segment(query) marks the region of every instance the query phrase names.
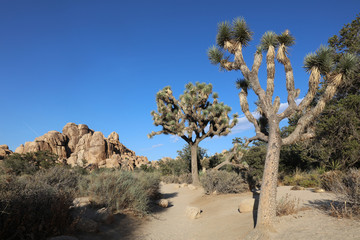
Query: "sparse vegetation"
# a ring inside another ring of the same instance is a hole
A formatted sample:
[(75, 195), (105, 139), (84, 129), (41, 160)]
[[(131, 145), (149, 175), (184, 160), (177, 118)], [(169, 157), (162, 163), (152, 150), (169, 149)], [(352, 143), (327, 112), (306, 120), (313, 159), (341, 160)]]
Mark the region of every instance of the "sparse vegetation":
[[(13, 176), (8, 176), (7, 178), (0, 181), (0, 239), (44, 239), (50, 236), (63, 233), (67, 231), (71, 223), (70, 208), (73, 198), (71, 191), (68, 191), (69, 188), (60, 182), (56, 182), (57, 176), (53, 177), (49, 174), (44, 172), (39, 173), (35, 176), (26, 175), (17, 177)], [(64, 176), (66, 179), (69, 175)]]
[(297, 169), (296, 169), (292, 175), (287, 175), (283, 177), (282, 183), (286, 185), (296, 186), (300, 186), (305, 188), (314, 187), (319, 187), (321, 184), (320, 177), (321, 177), (319, 173), (315, 171), (307, 172), (302, 172), (301, 170)]
[(90, 196), (96, 205), (105, 206), (115, 211), (129, 210), (139, 215), (143, 215), (149, 213), (150, 209), (150, 200), (156, 198), (159, 193), (159, 186), (160, 178), (156, 174), (150, 173), (136, 173), (125, 171), (107, 170), (85, 176), (80, 187), (81, 193), (85, 196)]
[(174, 175), (166, 175), (161, 177), (161, 180), (166, 183), (177, 183), (179, 184), (184, 183), (191, 184), (192, 182), (192, 177), (190, 173), (185, 173), (178, 176)]
[(6, 157), (3, 164), (7, 172), (13, 173), (17, 175), (26, 174), (33, 174), (37, 171), (41, 169), (47, 169), (55, 165), (58, 159), (58, 156), (52, 153), (45, 151), (41, 151), (37, 152), (33, 152), (29, 153), (21, 154), (14, 153)]
[(334, 216), (341, 217), (346, 217), (351, 218), (353, 217), (360, 218), (360, 169), (350, 169), (346, 174), (342, 175), (335, 175), (338, 177), (333, 178), (333, 181), (329, 182), (330, 189), (336, 194), (339, 204), (331, 204), (331, 211)]
[(219, 170), (221, 171), (208, 171), (201, 175), (201, 183), (207, 194), (210, 194), (216, 191), (218, 193), (239, 193), (249, 191), (249, 186), (242, 176), (234, 172), (230, 172)]
[(298, 213), (301, 209), (299, 206), (300, 200), (297, 198), (290, 198), (290, 197), (287, 193), (286, 196), (277, 201), (276, 210), (276, 215), (279, 216), (283, 216), (290, 215)]

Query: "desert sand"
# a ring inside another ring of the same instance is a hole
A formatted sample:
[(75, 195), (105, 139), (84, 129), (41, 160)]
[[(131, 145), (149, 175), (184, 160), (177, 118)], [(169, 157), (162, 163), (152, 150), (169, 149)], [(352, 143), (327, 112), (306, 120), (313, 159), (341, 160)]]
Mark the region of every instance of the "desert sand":
[[(84, 239), (95, 240), (102, 239), (149, 240), (217, 240), (222, 239), (226, 240), (241, 239), (250, 231), (254, 228), (254, 212), (244, 213), (238, 213), (238, 204), (241, 199), (254, 196), (251, 192), (239, 194), (215, 195), (205, 195), (203, 189), (198, 189), (192, 190), (187, 187), (179, 188), (178, 184), (161, 184), (161, 191), (164, 198), (170, 202), (170, 206), (164, 209), (157, 206), (155, 213), (143, 219), (136, 218), (128, 215), (117, 215), (114, 223), (110, 225), (104, 225), (100, 228), (100, 232), (96, 234), (85, 234), (77, 236), (80, 239)], [(299, 198), (300, 204), (305, 209), (294, 215), (277, 217), (275, 224), (275, 232), (270, 233), (273, 239), (285, 240), (308, 239), (317, 240), (324, 239), (328, 240), (349, 239), (360, 239), (360, 222), (348, 219), (339, 219), (330, 216), (318, 208), (322, 204), (335, 200), (333, 193), (316, 193), (309, 189), (293, 191), (287, 186), (278, 187), (278, 198), (280, 199), (288, 194), (290, 198)], [(188, 206), (198, 207), (203, 211), (200, 218), (196, 219), (189, 219), (185, 213)]]

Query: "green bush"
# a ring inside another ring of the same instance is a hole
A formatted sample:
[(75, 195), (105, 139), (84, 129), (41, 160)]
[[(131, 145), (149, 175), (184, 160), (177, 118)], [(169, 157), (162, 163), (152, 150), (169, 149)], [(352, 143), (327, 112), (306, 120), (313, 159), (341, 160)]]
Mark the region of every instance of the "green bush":
[(62, 191), (44, 182), (38, 178), (32, 176), (12, 177), (0, 182), (0, 239), (45, 239), (48, 237), (65, 233), (69, 228), (72, 221), (70, 214), (70, 207), (72, 203), (73, 197), (70, 193)]
[(150, 208), (150, 200), (158, 195), (160, 178), (157, 175), (148, 173), (135, 173), (126, 171), (112, 170), (114, 171), (108, 170), (95, 173), (93, 173), (83, 178), (83, 181), (80, 185), (81, 192), (83, 195), (90, 196), (95, 204), (105, 206), (113, 210), (120, 211), (125, 209), (130, 210), (139, 215), (143, 215), (149, 212)]
[(200, 179), (201, 183), (207, 194), (211, 194), (215, 191), (218, 193), (239, 193), (249, 191), (249, 186), (246, 182), (242, 176), (234, 172), (230, 172), (219, 170), (220, 171), (213, 170), (215, 171), (208, 171), (204, 173), (200, 176)]
[(8, 156), (4, 159), (4, 167), (8, 169), (11, 172), (17, 175), (26, 174), (33, 174), (37, 171), (41, 169), (47, 169), (55, 165), (57, 161), (58, 156), (52, 153), (45, 151), (38, 151), (40, 152), (35, 152), (20, 154), (15, 153)]
[(162, 160), (159, 161), (159, 170), (162, 176), (163, 175), (170, 175), (179, 176), (182, 174), (191, 172), (190, 171), (189, 162), (183, 159), (179, 158), (175, 159), (170, 159), (166, 161)]
[(282, 184), (288, 185), (295, 186), (295, 185), (307, 188), (310, 187), (317, 187), (321, 186), (320, 174), (315, 171), (309, 172), (301, 172), (300, 170), (296, 170), (292, 175), (288, 175), (284, 176), (282, 182), (284, 183)]

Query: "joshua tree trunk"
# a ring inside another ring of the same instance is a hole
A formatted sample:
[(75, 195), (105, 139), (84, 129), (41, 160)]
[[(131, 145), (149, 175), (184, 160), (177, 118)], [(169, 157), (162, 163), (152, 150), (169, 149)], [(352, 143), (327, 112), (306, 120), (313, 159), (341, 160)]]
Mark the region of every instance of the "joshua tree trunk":
[(190, 145), (191, 147), (191, 165), (192, 177), (193, 185), (198, 186), (200, 186), (200, 183), (198, 169), (198, 162), (197, 160), (198, 144), (196, 143)]
[(260, 198), (258, 212), (258, 218), (257, 226), (262, 227), (271, 227), (275, 218), (276, 214), (276, 200), (278, 172), (280, 151), (282, 143), (282, 140), (280, 136), (280, 130), (277, 122), (274, 120), (270, 123), (269, 136), (269, 140), (268, 144), (263, 177), (262, 181)]

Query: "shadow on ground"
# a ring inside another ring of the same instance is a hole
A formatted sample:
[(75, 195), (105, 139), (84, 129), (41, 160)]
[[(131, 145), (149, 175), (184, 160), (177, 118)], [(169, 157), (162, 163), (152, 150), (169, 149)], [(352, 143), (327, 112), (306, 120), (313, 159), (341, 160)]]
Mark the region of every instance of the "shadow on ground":
[(142, 239), (147, 236), (140, 236), (137, 230), (139, 228), (149, 220), (152, 218), (156, 218), (156, 214), (166, 211), (169, 208), (173, 206), (171, 203), (170, 199), (177, 197), (178, 193), (174, 192), (172, 193), (162, 194), (160, 199), (165, 199), (169, 200), (169, 204), (168, 208), (163, 208), (156, 204), (156, 201), (150, 203), (150, 210), (149, 215), (142, 217), (134, 216), (130, 214), (118, 214), (114, 215), (114, 221), (110, 224), (103, 224), (99, 227), (99, 231), (96, 233), (76, 233), (72, 235), (76, 236), (80, 240), (104, 240), (102, 239), (111, 240), (125, 240)]

